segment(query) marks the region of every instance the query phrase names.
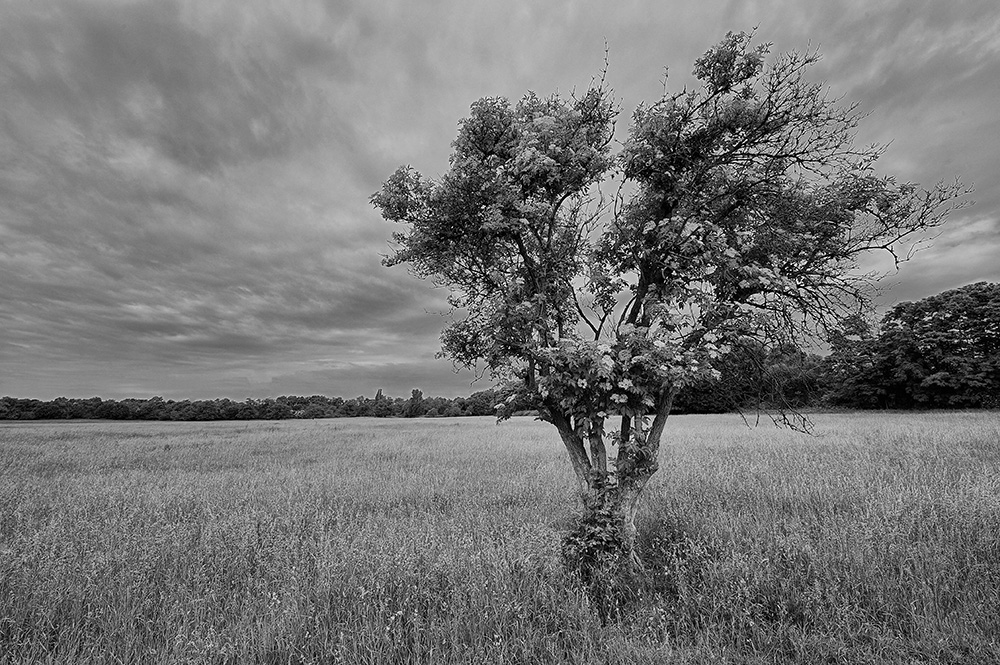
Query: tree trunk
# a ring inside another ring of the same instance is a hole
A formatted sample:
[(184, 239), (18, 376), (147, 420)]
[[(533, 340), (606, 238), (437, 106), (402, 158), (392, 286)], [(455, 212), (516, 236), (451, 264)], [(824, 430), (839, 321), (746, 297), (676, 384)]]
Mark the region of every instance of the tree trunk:
[(629, 482), (624, 486), (594, 487), (584, 499), (584, 510), (581, 520), (593, 542), (591, 547), (595, 550), (589, 553), (590, 557), (608, 556), (618, 558), (632, 567), (638, 567), (640, 563), (637, 547), (636, 517), (645, 481), (637, 483)]
[(562, 414), (552, 413), (551, 422), (558, 428), (574, 469), (584, 510), (576, 529), (566, 537), (563, 549), (567, 562), (585, 572), (588, 567), (623, 564), (632, 569), (641, 567), (637, 543), (636, 517), (642, 494), (649, 480), (658, 468), (658, 449), (673, 397), (673, 392), (664, 395), (650, 425), (644, 415), (624, 415), (617, 457), (610, 466), (603, 439), (604, 419), (592, 418), (590, 431), (585, 433), (591, 449), (588, 455), (583, 434), (572, 427), (571, 419)]

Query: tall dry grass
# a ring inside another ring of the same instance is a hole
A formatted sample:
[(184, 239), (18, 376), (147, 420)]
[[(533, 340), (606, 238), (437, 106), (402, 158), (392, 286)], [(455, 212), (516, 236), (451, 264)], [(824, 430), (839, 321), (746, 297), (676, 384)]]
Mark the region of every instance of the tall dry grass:
[(1000, 662), (1000, 413), (818, 416), (813, 438), (767, 426), (748, 430), (737, 417), (682, 417), (671, 419), (660, 472), (650, 488), (642, 519), (647, 581), (622, 598), (614, 621), (601, 624), (588, 596), (559, 563), (560, 536), (576, 511), (570, 472), (553, 430), (523, 419), (497, 426), (490, 419), (297, 421), (276, 423), (73, 423), (0, 425), (0, 662), (247, 663), (782, 663), (977, 663)]

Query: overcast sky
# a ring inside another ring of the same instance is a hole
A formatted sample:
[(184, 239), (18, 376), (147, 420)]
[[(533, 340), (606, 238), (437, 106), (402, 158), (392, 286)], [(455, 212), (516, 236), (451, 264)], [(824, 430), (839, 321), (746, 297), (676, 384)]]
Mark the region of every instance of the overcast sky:
[(287, 394), (406, 395), (417, 386), (427, 394), (462, 395), (487, 387), (453, 373), (449, 361), (435, 359), (445, 294), (399, 269), (379, 265), (392, 229), (367, 202), (396, 165), (410, 164), (433, 178), (444, 172), (457, 122), (479, 96), (582, 90), (602, 68), (606, 41), (611, 52), (608, 80), (622, 104), (621, 135), (636, 104), (661, 95), (664, 67), (669, 67), (668, 89), (684, 85), (695, 59), (729, 30), (753, 30), (777, 51), (818, 47), (825, 57), (813, 72), (835, 92), (873, 111), (860, 134), (861, 143), (893, 141), (880, 169), (926, 185), (958, 176), (976, 188), (976, 205), (955, 214), (936, 244), (893, 278), (885, 303), (910, 300), (980, 280), (1000, 281), (1000, 13), (995, 0), (701, 1), (239, 0), (7, 0), (0, 10), (0, 395), (41, 398), (86, 397), (246, 398)]

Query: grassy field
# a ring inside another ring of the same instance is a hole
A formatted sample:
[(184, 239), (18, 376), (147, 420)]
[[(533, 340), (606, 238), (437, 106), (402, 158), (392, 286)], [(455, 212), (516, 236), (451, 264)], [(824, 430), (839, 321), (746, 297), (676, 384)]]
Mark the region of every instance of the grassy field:
[(676, 416), (668, 426), (661, 469), (647, 495), (641, 525), (650, 584), (622, 606), (618, 620), (602, 625), (580, 585), (561, 568), (558, 545), (576, 510), (570, 470), (552, 428), (523, 418), (497, 426), (491, 419), (290, 421), (275, 423), (0, 423), (0, 663), (988, 663), (1000, 661), (1000, 413), (950, 414), (820, 415), (812, 438), (763, 424), (749, 430), (738, 417)]

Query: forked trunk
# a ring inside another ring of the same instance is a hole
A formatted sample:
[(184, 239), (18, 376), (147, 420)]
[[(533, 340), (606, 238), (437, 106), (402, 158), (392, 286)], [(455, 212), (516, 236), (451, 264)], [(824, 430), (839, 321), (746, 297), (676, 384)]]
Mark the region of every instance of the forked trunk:
[(609, 461), (604, 443), (604, 420), (591, 417), (589, 431), (581, 432), (569, 418), (556, 414), (552, 417), (567, 450), (576, 475), (584, 510), (577, 528), (564, 540), (564, 553), (568, 562), (584, 571), (595, 566), (624, 564), (633, 569), (641, 566), (637, 545), (636, 519), (642, 494), (649, 480), (658, 468), (657, 458), (661, 436), (672, 401), (672, 394), (665, 396), (650, 424), (644, 415), (623, 415), (621, 432), (617, 435), (618, 451), (614, 459)]

